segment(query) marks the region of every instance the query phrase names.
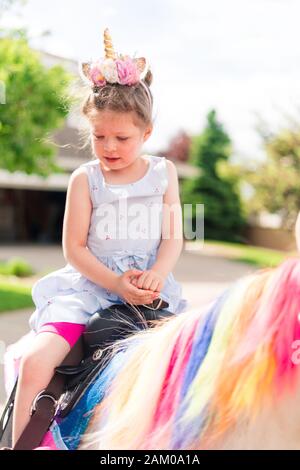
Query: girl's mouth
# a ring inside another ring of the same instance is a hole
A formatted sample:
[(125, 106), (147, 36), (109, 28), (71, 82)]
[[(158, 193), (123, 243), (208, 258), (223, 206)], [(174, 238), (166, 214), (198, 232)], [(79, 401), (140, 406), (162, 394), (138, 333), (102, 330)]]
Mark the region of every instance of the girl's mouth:
[(115, 158), (104, 157), (107, 162), (113, 163), (119, 160), (119, 157)]

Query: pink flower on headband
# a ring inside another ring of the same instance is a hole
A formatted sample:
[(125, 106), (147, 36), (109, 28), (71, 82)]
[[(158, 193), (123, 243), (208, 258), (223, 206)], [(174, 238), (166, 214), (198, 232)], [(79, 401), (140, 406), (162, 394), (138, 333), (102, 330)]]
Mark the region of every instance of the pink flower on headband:
[(139, 72), (136, 65), (130, 58), (127, 58), (123, 60), (119, 59), (116, 60), (116, 65), (118, 73), (119, 79), (119, 83), (122, 85), (132, 85), (136, 84), (139, 80)]
[(102, 86), (106, 85), (106, 81), (105, 78), (102, 73), (100, 67), (100, 65), (95, 65), (90, 69), (89, 74), (90, 78), (93, 82), (94, 84), (98, 86)]

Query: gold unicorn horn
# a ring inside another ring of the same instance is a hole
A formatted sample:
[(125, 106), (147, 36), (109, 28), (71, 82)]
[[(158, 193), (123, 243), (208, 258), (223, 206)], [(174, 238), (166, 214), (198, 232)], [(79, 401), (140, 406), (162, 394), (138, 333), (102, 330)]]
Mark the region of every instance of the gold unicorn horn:
[(106, 28), (104, 32), (104, 42), (105, 54), (105, 58), (108, 58), (115, 59), (116, 55), (114, 50), (113, 48), (111, 36), (110, 36), (108, 28)]

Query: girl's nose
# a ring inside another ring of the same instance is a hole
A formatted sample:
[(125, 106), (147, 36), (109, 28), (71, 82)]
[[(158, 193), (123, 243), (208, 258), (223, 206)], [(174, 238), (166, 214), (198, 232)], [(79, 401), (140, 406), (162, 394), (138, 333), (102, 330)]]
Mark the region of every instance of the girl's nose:
[(110, 152), (110, 151), (114, 151), (115, 149), (115, 143), (111, 140), (105, 140), (104, 145), (104, 150)]

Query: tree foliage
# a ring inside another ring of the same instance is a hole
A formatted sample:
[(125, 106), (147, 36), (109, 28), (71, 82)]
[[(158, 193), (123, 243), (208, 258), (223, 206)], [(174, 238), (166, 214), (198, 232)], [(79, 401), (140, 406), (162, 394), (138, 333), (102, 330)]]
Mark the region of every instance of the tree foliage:
[(249, 203), (249, 211), (255, 214), (264, 211), (280, 214), (282, 219), (282, 227), (286, 229), (292, 230), (300, 207), (300, 129), (299, 125), (292, 125), (291, 127), (280, 131), (277, 134), (271, 133), (264, 135), (264, 147), (266, 154), (266, 159), (257, 169), (246, 172), (246, 177), (248, 181), (254, 189), (254, 194)]
[(232, 172), (225, 170), (229, 165), (228, 161), (231, 154), (231, 142), (229, 136), (224, 130), (222, 124), (218, 122), (216, 113), (213, 109), (207, 116), (207, 124), (204, 130), (200, 135), (193, 137), (192, 142), (190, 158), (191, 162), (201, 170), (199, 176), (184, 182), (182, 188), (182, 199), (184, 203), (193, 204), (193, 223), (195, 223), (196, 208), (196, 204), (204, 204), (204, 226), (205, 238), (210, 239), (240, 241), (244, 221), (238, 187), (238, 177)]
[(67, 91), (71, 77), (61, 66), (55, 66), (47, 69), (42, 63), (38, 52), (31, 50), (25, 38), (17, 39), (6, 37), (0, 39), (0, 82), (5, 91), (5, 102), (0, 105), (0, 139), (1, 143), (0, 166), (12, 172), (17, 170), (29, 173), (35, 173), (45, 176), (58, 169), (54, 162), (55, 149), (48, 139), (51, 132), (62, 126), (69, 109), (69, 102)]

